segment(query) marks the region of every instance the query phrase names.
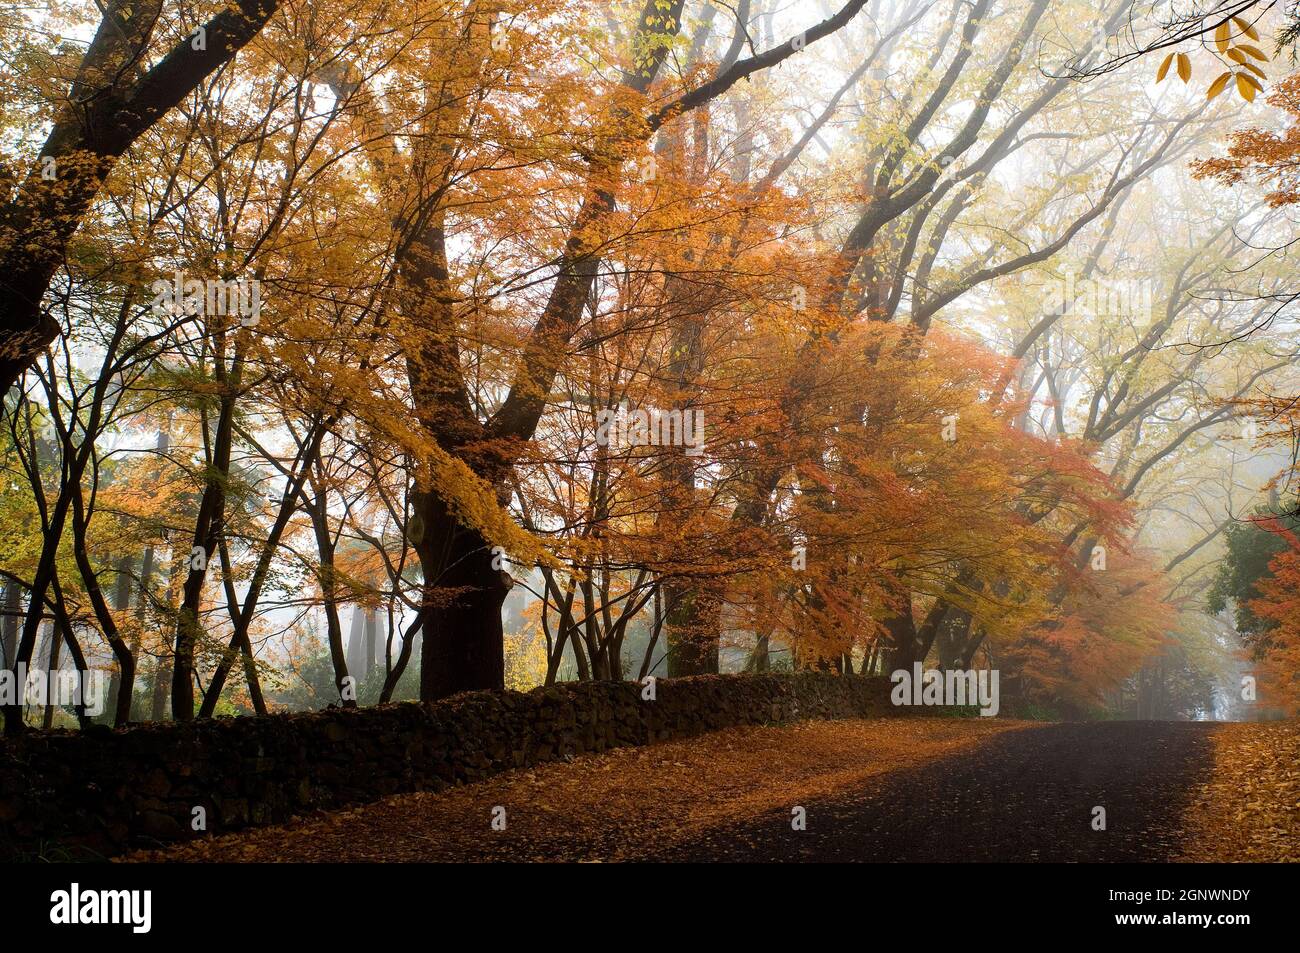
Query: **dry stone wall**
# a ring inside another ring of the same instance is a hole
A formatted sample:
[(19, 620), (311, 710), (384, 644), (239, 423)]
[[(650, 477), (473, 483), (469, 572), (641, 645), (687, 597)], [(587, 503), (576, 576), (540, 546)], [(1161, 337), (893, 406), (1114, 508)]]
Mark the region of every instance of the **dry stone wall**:
[(879, 716), (899, 713), (889, 702), (889, 679), (802, 673), (790, 675), (721, 675), (657, 680), (652, 701), (642, 685), (626, 682), (567, 683), (526, 692), (470, 692), (431, 704), (404, 703), (359, 709), (342, 709), (80, 731), (33, 732), (0, 743), (0, 857), (23, 859), (110, 856), (131, 849), (200, 836), (193, 822), (199, 807), (209, 834), (282, 821), (306, 811), (362, 803), (395, 794), (473, 782), (507, 770), (617, 747), (684, 738), (713, 729), (820, 718)]

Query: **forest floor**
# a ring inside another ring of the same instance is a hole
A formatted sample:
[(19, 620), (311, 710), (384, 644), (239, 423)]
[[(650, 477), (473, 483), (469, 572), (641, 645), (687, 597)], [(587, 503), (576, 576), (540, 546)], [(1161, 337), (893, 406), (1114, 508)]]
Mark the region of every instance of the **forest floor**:
[[(1300, 860), (1300, 723), (1235, 724), (1131, 722), (1048, 724), (995, 720), (910, 718), (811, 722), (779, 727), (740, 728), (646, 748), (629, 748), (514, 772), (449, 791), (395, 796), (372, 804), (130, 856), (127, 861), (620, 861), (625, 860), (866, 861), (1040, 860), (1045, 861)], [(1105, 809), (1105, 830), (1094, 830), (1097, 806)], [(505, 830), (492, 827), (503, 811)]]

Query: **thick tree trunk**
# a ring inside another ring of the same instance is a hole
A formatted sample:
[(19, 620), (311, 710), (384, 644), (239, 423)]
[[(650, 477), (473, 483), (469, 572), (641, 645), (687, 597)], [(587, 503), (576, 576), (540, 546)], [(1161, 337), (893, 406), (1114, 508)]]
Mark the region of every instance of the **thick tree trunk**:
[(512, 584), (509, 574), (493, 566), (493, 547), (475, 530), (464, 525), (447, 508), (436, 492), (417, 492), (415, 502), (420, 524), (415, 545), (424, 571), (425, 605), (422, 610), (425, 643), (421, 658), (421, 699), (427, 701), (466, 691), (504, 688), (503, 630), (500, 610)]
[(161, 722), (167, 719), (167, 703), (172, 676), (171, 667), (165, 658), (160, 658), (156, 660), (153, 674), (152, 697), (150, 712), (150, 720), (154, 722)]
[(667, 611), (665, 629), (668, 652), (667, 659), (668, 677), (676, 677), (717, 673), (719, 669), (721, 618), (721, 604), (701, 588), (693, 585), (680, 586), (674, 583), (665, 587)]
[(910, 607), (905, 607), (900, 613), (885, 620), (884, 625), (890, 635), (890, 644), (887, 659), (887, 668), (889, 672), (901, 670), (910, 671), (915, 661), (920, 661), (914, 620)]

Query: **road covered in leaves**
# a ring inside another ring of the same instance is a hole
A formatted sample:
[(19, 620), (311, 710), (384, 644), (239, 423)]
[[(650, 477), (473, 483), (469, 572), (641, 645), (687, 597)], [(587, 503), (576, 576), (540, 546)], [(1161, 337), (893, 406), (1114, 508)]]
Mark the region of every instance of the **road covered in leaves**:
[(523, 771), (439, 794), (409, 794), (280, 826), (216, 837), (130, 859), (185, 861), (626, 861), (990, 861), (1300, 860), (1300, 727), (1294, 722), (1247, 724), (1131, 722), (1044, 724), (996, 720), (890, 719), (822, 722), (723, 731), (686, 741), (618, 751)]

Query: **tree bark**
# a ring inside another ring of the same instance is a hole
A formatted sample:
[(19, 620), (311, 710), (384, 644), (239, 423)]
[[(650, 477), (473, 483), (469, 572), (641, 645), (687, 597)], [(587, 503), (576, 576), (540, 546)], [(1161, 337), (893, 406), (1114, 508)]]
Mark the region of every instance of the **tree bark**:
[(5, 667), (11, 667), (16, 653), (21, 590), (22, 588), (16, 581), (9, 579), (5, 584), (3, 607), (3, 616), (0, 620), (0, 654), (2, 654), (2, 662)]
[(413, 541), (425, 573), (425, 604), (421, 609), (424, 644), (421, 659), (421, 700), (433, 700), (464, 691), (501, 688), (504, 684), (503, 629), (500, 609), (512, 585), (509, 574), (493, 567), (493, 547), (475, 530), (466, 526), (451, 513), (436, 491), (417, 491), (414, 510), (421, 516), (418, 538)]
[[(242, 360), (237, 352), (229, 377), (226, 372), (222, 351), (218, 347), (215, 357), (218, 381), (223, 385), (212, 455), (195, 523), (186, 578), (176, 627), (171, 694), (173, 719), (186, 722), (194, 717), (194, 652), (201, 626), (199, 616), (208, 563), (217, 557), (221, 537), (224, 530), (225, 490), (228, 479), (233, 438), (234, 416)], [(201, 553), (201, 561), (196, 565), (195, 560)]]
[(665, 601), (667, 608), (665, 631), (668, 650), (667, 661), (668, 677), (676, 677), (705, 674), (717, 674), (719, 665), (721, 605), (701, 588), (690, 584), (671, 583), (665, 586)]

